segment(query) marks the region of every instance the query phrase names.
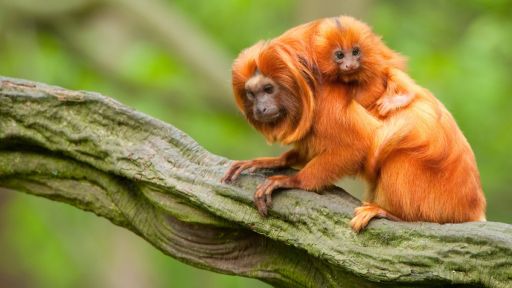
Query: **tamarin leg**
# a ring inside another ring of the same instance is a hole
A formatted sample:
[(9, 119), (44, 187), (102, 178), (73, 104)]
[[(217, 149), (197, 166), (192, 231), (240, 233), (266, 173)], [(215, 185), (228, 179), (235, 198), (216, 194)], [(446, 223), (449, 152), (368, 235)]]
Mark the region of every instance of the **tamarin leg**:
[(296, 188), (311, 191), (316, 191), (333, 183), (344, 176), (356, 173), (360, 162), (359, 157), (353, 153), (343, 153), (337, 154), (331, 152), (319, 155), (306, 164), (307, 165), (296, 174), (291, 176), (279, 175), (268, 177), (265, 182), (258, 186), (257, 190), (254, 196), (254, 200), (259, 212), (262, 216), (266, 216), (268, 209), (271, 205), (271, 195), (274, 190), (281, 188)]
[(382, 208), (376, 204), (372, 203), (364, 202), (362, 206), (356, 208), (354, 214), (355, 215), (351, 221), (350, 224), (353, 230), (358, 233), (362, 230), (367, 226), (371, 219), (376, 218), (383, 218), (388, 219), (394, 221), (402, 221), (401, 219), (387, 211)]
[(249, 172), (253, 172), (258, 169), (266, 168), (270, 168), (285, 167), (293, 165), (299, 162), (299, 153), (295, 150), (292, 149), (278, 157), (271, 157), (259, 158), (252, 160), (234, 161), (221, 180), (222, 183), (228, 183), (233, 181), (237, 179), (243, 171), (249, 170)]

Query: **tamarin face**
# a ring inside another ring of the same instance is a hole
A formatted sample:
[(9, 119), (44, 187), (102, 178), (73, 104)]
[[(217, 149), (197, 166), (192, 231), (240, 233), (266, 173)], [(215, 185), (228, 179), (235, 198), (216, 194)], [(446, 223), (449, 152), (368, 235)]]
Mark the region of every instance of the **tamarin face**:
[(288, 144), (298, 139), (307, 132), (311, 124), (312, 114), (314, 109), (313, 92), (313, 78), (304, 64), (299, 61), (299, 57), (290, 49), (278, 41), (261, 42), (243, 51), (235, 61), (233, 65), (232, 81), (235, 98), (238, 106), (249, 122), (265, 136), (269, 142), (280, 142), (284, 144)]
[(257, 70), (250, 79), (245, 82), (245, 94), (247, 110), (246, 111), (252, 113), (251, 117), (260, 122), (265, 123), (277, 122), (286, 115), (286, 111), (295, 110), (295, 107), (285, 107), (285, 106), (281, 98), (286, 98), (291, 96), (282, 95), (284, 91), (270, 78), (263, 75)]
[(335, 49), (332, 56), (334, 61), (338, 66), (340, 73), (345, 74), (351, 74), (356, 72), (361, 66), (360, 60), (361, 58), (361, 50), (357, 44), (349, 48), (345, 48), (339, 47)]
[(318, 32), (314, 39), (314, 50), (316, 54), (316, 58), (320, 72), (324, 78), (330, 81), (338, 81), (349, 82), (366, 80), (367, 74), (371, 72), (379, 69), (386, 60), (386, 54), (391, 50), (384, 45), (378, 36), (373, 33), (368, 25), (351, 17), (345, 16), (335, 18), (325, 19), (319, 27)]

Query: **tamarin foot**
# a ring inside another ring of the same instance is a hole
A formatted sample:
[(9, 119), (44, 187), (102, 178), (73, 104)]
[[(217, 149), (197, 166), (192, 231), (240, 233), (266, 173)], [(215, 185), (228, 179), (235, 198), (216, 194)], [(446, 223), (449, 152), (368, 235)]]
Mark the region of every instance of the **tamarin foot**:
[(366, 228), (372, 218), (385, 218), (394, 221), (402, 221), (401, 219), (387, 211), (375, 204), (366, 202), (364, 201), (362, 206), (356, 208), (354, 212), (354, 216), (350, 223), (353, 230), (357, 233)]

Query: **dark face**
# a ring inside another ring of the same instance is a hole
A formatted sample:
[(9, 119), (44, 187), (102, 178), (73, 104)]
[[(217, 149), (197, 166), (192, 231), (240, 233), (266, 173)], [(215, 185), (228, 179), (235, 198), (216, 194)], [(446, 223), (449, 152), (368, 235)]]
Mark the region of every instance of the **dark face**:
[(258, 73), (257, 73), (245, 83), (245, 88), (247, 100), (252, 104), (252, 112), (254, 119), (260, 122), (265, 123), (276, 121), (282, 117), (284, 113), (279, 101), (279, 96), (280, 90), (273, 80)]
[(341, 73), (344, 74), (350, 74), (358, 71), (361, 66), (360, 57), (361, 59), (361, 52), (359, 46), (354, 46), (354, 47), (347, 49), (342, 48), (338, 48), (334, 51), (332, 56), (334, 61), (338, 66)]

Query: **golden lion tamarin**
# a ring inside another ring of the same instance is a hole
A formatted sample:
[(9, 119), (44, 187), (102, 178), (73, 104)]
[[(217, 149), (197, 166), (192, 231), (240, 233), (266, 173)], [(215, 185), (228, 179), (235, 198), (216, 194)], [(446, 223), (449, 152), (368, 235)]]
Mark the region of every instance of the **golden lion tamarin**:
[[(356, 209), (356, 214), (350, 225), (356, 231), (363, 229), (373, 217), (382, 217), (395, 220), (448, 223), (485, 220), (485, 203), (473, 152), (450, 114), (438, 100), (425, 89), (419, 86), (404, 72), (405, 58), (385, 46), (366, 24), (349, 17), (340, 17), (314, 21), (291, 29), (270, 42), (261, 42), (242, 52), (233, 65), (233, 86), (238, 106), (252, 125), (270, 141), (294, 145), (293, 149), (279, 157), (234, 162), (223, 179), (225, 183), (234, 180), (245, 170), (275, 167), (305, 165), (300, 172), (292, 176), (273, 176), (260, 186), (255, 194), (255, 202), (261, 214), (266, 215), (272, 190), (279, 188), (298, 188), (314, 190), (327, 186), (345, 175), (363, 175), (371, 188), (364, 205)], [(378, 118), (371, 117), (359, 104)]]
[(373, 117), (360, 105), (350, 98), (347, 90), (342, 83), (334, 83), (327, 85), (318, 85), (312, 64), (309, 60), (307, 45), (300, 40), (291, 38), (284, 42), (279, 38), (266, 43), (262, 41), (242, 52), (233, 64), (233, 89), (237, 105), (251, 124), (266, 137), (269, 142), (277, 142), (294, 146), (291, 150), (276, 158), (262, 158), (245, 161), (235, 161), (225, 175), (222, 182), (229, 182), (236, 179), (244, 170), (286, 166), (304, 166), (299, 172), (292, 176), (278, 175), (269, 177), (255, 192), (255, 202), (261, 215), (266, 215), (268, 207), (271, 203), (271, 192), (278, 188), (297, 188), (314, 191), (330, 185), (343, 176), (364, 173), (364, 161), (372, 143), (372, 137), (380, 125), (378, 120)]
[(313, 42), (313, 51), (321, 74), (327, 85), (334, 83), (343, 83), (349, 91), (351, 97), (359, 102), (376, 116), (383, 118), (383, 125), (372, 138), (372, 146), (366, 165), (367, 173), (376, 175), (365, 204), (357, 209), (351, 224), (354, 230), (358, 231), (364, 228), (372, 218), (385, 215), (406, 221), (424, 221), (442, 223), (452, 223), (485, 220), (485, 199), (482, 191), (479, 174), (474, 156), (470, 146), (451, 115), (441, 103), (426, 89), (419, 86), (405, 73), (398, 69), (401, 56), (390, 49), (373, 33), (368, 25), (350, 17), (343, 16), (333, 19), (325, 19), (318, 27)]

